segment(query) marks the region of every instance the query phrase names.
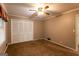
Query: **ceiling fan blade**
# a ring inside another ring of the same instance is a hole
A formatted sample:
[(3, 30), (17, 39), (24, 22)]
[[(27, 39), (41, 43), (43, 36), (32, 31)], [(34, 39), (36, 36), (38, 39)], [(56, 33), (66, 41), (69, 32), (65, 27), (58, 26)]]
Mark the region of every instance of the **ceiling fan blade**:
[(45, 6), (44, 9), (48, 9), (49, 7), (50, 6)]
[(28, 10), (31, 11), (37, 11), (35, 10)]
[(46, 12), (43, 14), (49, 15), (51, 14)]

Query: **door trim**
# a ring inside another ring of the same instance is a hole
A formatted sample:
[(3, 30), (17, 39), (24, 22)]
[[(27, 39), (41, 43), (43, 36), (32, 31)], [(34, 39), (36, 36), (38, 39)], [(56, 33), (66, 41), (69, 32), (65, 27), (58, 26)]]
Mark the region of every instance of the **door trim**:
[(78, 51), (78, 45), (76, 37), (76, 22), (77, 18), (79, 15), (79, 14), (76, 14), (75, 17), (74, 21), (75, 19), (74, 24), (75, 22), (75, 46), (76, 44), (75, 48), (76, 46), (75, 50)]

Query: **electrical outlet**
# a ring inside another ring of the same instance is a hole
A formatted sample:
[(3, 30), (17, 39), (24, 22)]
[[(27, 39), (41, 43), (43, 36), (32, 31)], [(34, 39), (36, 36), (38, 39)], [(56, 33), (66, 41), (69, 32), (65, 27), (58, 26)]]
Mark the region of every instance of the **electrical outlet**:
[(52, 40), (49, 38), (47, 38), (47, 40)]

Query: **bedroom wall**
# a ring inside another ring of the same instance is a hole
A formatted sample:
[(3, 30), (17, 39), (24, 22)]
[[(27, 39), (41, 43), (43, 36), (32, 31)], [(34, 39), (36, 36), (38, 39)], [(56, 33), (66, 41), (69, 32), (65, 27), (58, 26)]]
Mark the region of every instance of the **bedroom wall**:
[(10, 44), (11, 42), (11, 20), (12, 19), (8, 20), (7, 24), (6, 28), (7, 26), (6, 30), (7, 36), (7, 43)]
[(40, 39), (42, 39), (44, 35), (44, 22), (40, 21), (34, 21), (34, 38), (35, 40)]
[(76, 42), (75, 37), (75, 32), (74, 34), (73, 29), (75, 29), (75, 15), (78, 14), (79, 14), (79, 11), (75, 11), (75, 12), (68, 13), (60, 16), (58, 17), (53, 18), (53, 17), (46, 19), (48, 20), (44, 22), (45, 30), (44, 28), (45, 32), (44, 30), (45, 35), (44, 33), (46, 39), (48, 36), (51, 40), (52, 41), (63, 45), (69, 47), (73, 49), (75, 49), (75, 40)]

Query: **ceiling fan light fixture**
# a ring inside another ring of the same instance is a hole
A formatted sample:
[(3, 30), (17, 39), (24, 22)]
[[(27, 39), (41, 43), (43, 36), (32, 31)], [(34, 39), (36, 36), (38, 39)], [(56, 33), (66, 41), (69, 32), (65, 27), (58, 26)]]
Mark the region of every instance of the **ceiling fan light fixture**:
[(38, 15), (43, 15), (45, 13), (41, 12), (38, 12)]
[(43, 14), (48, 15), (49, 15), (51, 14), (47, 12), (47, 10), (49, 7), (47, 4), (46, 6), (43, 4), (36, 4), (35, 10), (34, 10), (37, 14), (38, 15), (45, 15)]
[(40, 8), (39, 7), (37, 11), (39, 12), (42, 12), (43, 10), (43, 8), (41, 7)]

